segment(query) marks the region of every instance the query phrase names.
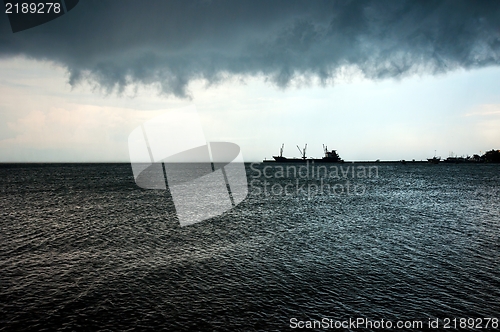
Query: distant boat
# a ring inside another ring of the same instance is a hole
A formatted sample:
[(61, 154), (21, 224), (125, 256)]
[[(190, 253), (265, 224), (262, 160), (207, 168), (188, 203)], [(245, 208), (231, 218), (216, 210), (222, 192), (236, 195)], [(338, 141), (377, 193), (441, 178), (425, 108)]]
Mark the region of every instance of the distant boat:
[(444, 162), (449, 163), (462, 163), (467, 161), (471, 158), (469, 157), (467, 157), (467, 159), (463, 157), (459, 157), (459, 156), (453, 154), (453, 152), (452, 151), (450, 155), (448, 158), (443, 160)]
[(436, 151), (435, 149), (435, 153), (433, 158), (429, 158), (427, 159), (429, 163), (436, 164), (438, 164), (440, 162), (441, 158), (440, 156), (438, 157), (436, 157)]
[(448, 157), (448, 158), (444, 160), (444, 162), (449, 163), (461, 163), (466, 162), (466, 159), (462, 157)]
[(430, 158), (427, 159), (429, 163), (436, 164), (438, 164), (440, 162), (441, 158), (442, 157), (438, 157), (434, 156), (436, 157)]
[[(283, 156), (284, 145), (283, 143), (280, 149), (280, 156), (273, 156), (275, 162), (292, 163), (303, 163), (308, 161), (318, 163), (340, 163), (344, 162), (340, 157), (336, 151), (337, 150), (328, 150), (327, 146), (323, 145), (324, 157), (320, 159), (318, 158), (311, 158), (307, 159), (306, 155), (307, 143), (304, 148), (305, 149), (301, 149), (297, 146), (298, 149), (302, 156), (301, 158), (288, 158)], [(265, 162), (269, 162), (267, 159)]]

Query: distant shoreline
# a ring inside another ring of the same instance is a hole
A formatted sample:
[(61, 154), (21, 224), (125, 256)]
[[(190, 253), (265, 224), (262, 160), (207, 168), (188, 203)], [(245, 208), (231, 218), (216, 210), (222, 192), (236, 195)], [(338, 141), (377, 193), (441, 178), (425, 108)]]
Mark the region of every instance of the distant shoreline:
[[(245, 164), (259, 164), (263, 163), (270, 164), (288, 165), (301, 164), (306, 164), (306, 163), (318, 165), (331, 165), (354, 164), (431, 164), (435, 164), (424, 160), (408, 161), (396, 160), (398, 161), (391, 160), (369, 161), (356, 161), (330, 162), (314, 162), (307, 160), (304, 162), (300, 161), (294, 162), (277, 162), (273, 160), (266, 160), (262, 161), (244, 161)], [(0, 162), (0, 166), (17, 165), (31, 165), (33, 166), (40, 165), (79, 165), (130, 165), (130, 162), (61, 162)], [(465, 164), (499, 164), (496, 162), (451, 162), (441, 161), (436, 164), (446, 164), (448, 165)], [(204, 164), (200, 162), (180, 162), (180, 164)], [(154, 163), (160, 163), (159, 161)]]

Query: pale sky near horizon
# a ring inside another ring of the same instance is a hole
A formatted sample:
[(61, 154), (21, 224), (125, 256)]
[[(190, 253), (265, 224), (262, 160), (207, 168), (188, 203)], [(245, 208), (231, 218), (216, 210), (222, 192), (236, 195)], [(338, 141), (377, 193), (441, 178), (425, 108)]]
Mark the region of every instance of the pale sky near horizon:
[[(361, 64), (355, 62), (356, 57), (346, 56), (347, 66), (343, 62), (325, 63), (326, 68), (335, 68), (333, 76), (323, 80), (320, 68), (316, 74), (309, 61), (302, 63), (295, 59), (284, 59), (297, 68), (294, 75), (282, 79), (282, 69), (274, 69), (246, 58), (255, 68), (249, 69), (240, 63), (216, 67), (217, 75), (200, 70), (200, 76), (189, 70), (176, 74), (178, 78), (187, 75), (182, 84), (174, 82), (147, 71), (133, 71), (132, 84), (124, 84), (124, 91), (107, 93), (107, 88), (121, 84), (117, 73), (110, 73), (101, 62), (95, 67), (78, 59), (64, 48), (57, 54), (39, 52), (34, 45), (32, 50), (3, 51), (23, 39), (39, 32), (49, 39), (52, 22), (9, 36), (3, 20), (2, 24), (4, 37), (0, 38), (0, 162), (129, 162), (127, 143), (128, 134), (143, 122), (165, 111), (193, 104), (198, 108), (207, 141), (229, 141), (240, 145), (245, 162), (260, 161), (278, 153), (281, 143), (285, 144), (284, 156), (299, 157), (296, 145), (308, 144), (308, 157), (322, 157), (322, 143), (337, 151), (344, 160), (423, 160), (436, 154), (446, 158), (452, 152), (457, 155), (471, 155), (500, 147), (500, 75), (498, 42), (500, 33), (493, 29), (493, 37), (481, 44), (482, 51), (468, 50), (471, 57), (483, 56), (485, 64), (469, 66), (457, 60), (446, 70), (420, 70), (423, 65), (402, 75), (384, 75), (384, 67), (374, 74), (368, 64), (373, 58)], [(70, 12), (53, 22), (63, 26), (73, 17), (77, 17), (80, 4)], [(210, 47), (203, 43), (196, 45), (198, 52), (214, 53)], [(136, 45), (126, 54), (140, 54), (147, 46)], [(115, 64), (128, 68), (128, 59), (121, 63), (118, 52)], [(79, 73), (89, 73), (96, 77), (87, 79), (78, 78)], [(314, 52), (297, 47), (296, 51), (308, 56)], [(309, 48), (327, 58), (314, 45)], [(231, 47), (224, 56), (237, 53)], [(284, 27), (291, 22), (283, 18)], [(78, 52), (86, 51), (85, 43)], [(201, 64), (196, 58), (192, 58), (193, 63)], [(158, 60), (150, 61), (160, 67)]]

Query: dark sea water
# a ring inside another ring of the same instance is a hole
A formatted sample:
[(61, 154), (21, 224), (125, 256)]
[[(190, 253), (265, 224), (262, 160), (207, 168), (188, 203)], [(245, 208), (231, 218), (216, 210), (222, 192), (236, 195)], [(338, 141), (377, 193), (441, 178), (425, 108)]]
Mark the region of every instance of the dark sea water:
[[(294, 189), (286, 195), (266, 194), (254, 181), (258, 173), (247, 165), (250, 194), (242, 203), (221, 216), (186, 227), (180, 227), (168, 191), (140, 189), (134, 182), (130, 164), (0, 165), (0, 330), (103, 330), (169, 330), (278, 331), (290, 329), (290, 319), (301, 321), (329, 319), (340, 321), (354, 319), (423, 321), (426, 328), (429, 319), (439, 318), (442, 327), (445, 318), (500, 318), (500, 165), (477, 164), (451, 165), (409, 164), (378, 164), (378, 177), (328, 179), (328, 184), (358, 184), (357, 193), (320, 192), (315, 197)], [(274, 177), (267, 179), (277, 192), (288, 183), (318, 184), (317, 180)], [(264, 170), (262, 164), (253, 168)]]

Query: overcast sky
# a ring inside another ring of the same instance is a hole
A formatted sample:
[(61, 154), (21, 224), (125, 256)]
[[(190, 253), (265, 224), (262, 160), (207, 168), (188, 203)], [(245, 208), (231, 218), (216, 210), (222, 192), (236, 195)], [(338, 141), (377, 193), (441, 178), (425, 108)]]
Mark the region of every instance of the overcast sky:
[(278, 153), (281, 143), (285, 143), (285, 156), (299, 156), (295, 146), (308, 143), (310, 156), (321, 157), (322, 143), (336, 149), (345, 160), (425, 159), (436, 154), (447, 157), (451, 151), (459, 155), (479, 153), (500, 146), (500, 1), (203, 1), (128, 1), (82, 0), (73, 10), (51, 22), (13, 34), (6, 14), (0, 16), (0, 161), (128, 161), (127, 138), (131, 130), (146, 120), (169, 109), (195, 104), (199, 111), (207, 140), (239, 143), (245, 161), (258, 161)]

